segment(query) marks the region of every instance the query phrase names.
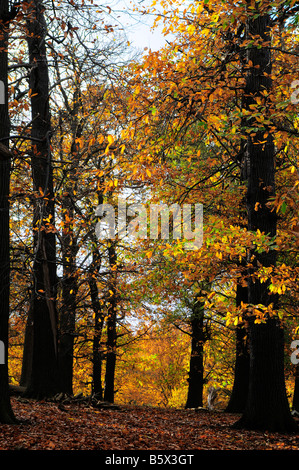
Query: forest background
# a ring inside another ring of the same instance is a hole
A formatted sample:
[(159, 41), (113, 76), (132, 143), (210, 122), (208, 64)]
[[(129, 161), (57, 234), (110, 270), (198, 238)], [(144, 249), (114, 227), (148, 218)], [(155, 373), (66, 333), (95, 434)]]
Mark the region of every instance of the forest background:
[[(182, 408), (207, 406), (210, 387), (218, 390), (219, 408), (244, 411), (250, 379), (264, 390), (259, 402), (282, 410), (278, 427), (293, 429), (293, 421), (286, 408), (298, 409), (298, 370), (296, 350), (298, 337), (298, 96), (298, 2), (182, 2), (165, 1), (131, 8), (132, 18), (149, 15), (162, 27), (167, 42), (158, 50), (137, 52), (128, 41), (118, 8), (89, 1), (64, 0), (60, 2), (34, 0), (27, 2), (2, 2), (1, 80), (7, 85), (7, 111), (2, 128), (1, 165), (9, 161), (10, 245), (2, 247), (2, 292), (7, 295), (7, 275), (11, 276), (9, 286), (9, 318), (8, 382), (30, 397), (41, 398), (58, 394), (93, 395), (108, 402)], [(119, 200), (126, 201), (130, 225), (139, 234), (144, 220), (132, 209), (135, 202), (149, 209), (152, 203), (202, 205), (204, 210), (202, 247), (187, 251), (185, 239), (172, 237), (172, 230), (167, 238), (99, 237), (97, 208), (105, 203), (117, 209)], [(8, 419), (7, 404), (2, 405), (4, 421)], [(264, 371), (255, 369), (256, 356)], [(275, 399), (268, 392), (272, 389), (279, 390)], [(267, 426), (277, 426), (267, 417)], [(283, 351), (283, 372), (281, 368), (281, 347)]]

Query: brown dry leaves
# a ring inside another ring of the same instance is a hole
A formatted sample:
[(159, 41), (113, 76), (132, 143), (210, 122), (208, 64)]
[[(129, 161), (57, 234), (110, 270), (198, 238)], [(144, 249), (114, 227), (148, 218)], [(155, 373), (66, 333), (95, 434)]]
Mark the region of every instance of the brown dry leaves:
[(231, 425), (237, 420), (239, 416), (220, 412), (214, 412), (187, 410), (164, 409), (143, 407), (123, 406), (119, 410), (111, 409), (104, 409), (98, 410), (88, 406), (77, 404), (65, 405), (62, 411), (57, 404), (45, 401), (23, 400), (12, 398), (12, 404), (16, 417), (27, 422), (17, 425), (0, 425), (0, 450), (133, 450), (170, 450), (174, 451), (207, 450), (299, 450), (299, 435), (286, 435), (275, 433), (232, 430)]

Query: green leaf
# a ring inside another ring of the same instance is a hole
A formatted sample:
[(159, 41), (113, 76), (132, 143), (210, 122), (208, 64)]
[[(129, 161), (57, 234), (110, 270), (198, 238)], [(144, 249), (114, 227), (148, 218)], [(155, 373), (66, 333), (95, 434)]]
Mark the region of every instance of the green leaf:
[(283, 202), (281, 206), (281, 210), (282, 214), (285, 214), (287, 207), (287, 206), (286, 202)]

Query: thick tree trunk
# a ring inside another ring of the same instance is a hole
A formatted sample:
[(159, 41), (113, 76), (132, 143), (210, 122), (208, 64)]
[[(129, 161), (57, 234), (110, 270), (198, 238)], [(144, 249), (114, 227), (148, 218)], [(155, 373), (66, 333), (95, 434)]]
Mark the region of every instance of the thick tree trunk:
[(94, 324), (93, 349), (93, 374), (92, 391), (101, 401), (103, 398), (102, 375), (102, 365), (103, 355), (101, 345), (102, 333), (104, 322), (104, 310), (99, 298), (99, 293), (98, 289), (97, 278), (101, 265), (101, 257), (99, 251), (94, 243), (93, 252), (93, 259), (89, 271), (89, 285), (91, 301), (95, 317)]
[(10, 126), (8, 110), (8, 96), (7, 92), (8, 80), (8, 56), (7, 52), (8, 44), (8, 24), (5, 24), (2, 19), (9, 11), (7, 0), (2, 0), (0, 4), (0, 77), (1, 83), (4, 87), (4, 95), (0, 98), (5, 102), (0, 105), (0, 140), (1, 144), (0, 153), (0, 294), (0, 345), (1, 349), (0, 366), (0, 422), (4, 424), (12, 424), (17, 422), (11, 407), (9, 392), (8, 365), (8, 332), (9, 312), (10, 290), (10, 253), (9, 202), (10, 178), (10, 155), (8, 150), (9, 142)]
[[(234, 383), (229, 402), (226, 409), (226, 412), (235, 413), (240, 413), (244, 411), (248, 395), (249, 377), (249, 371), (250, 361), (247, 334), (247, 328), (243, 325), (238, 325), (236, 329), (236, 356), (235, 360)], [(236, 304), (239, 306), (242, 300), (245, 304), (248, 298), (247, 287), (243, 287), (240, 283), (237, 285)]]
[(32, 301), (29, 310), (26, 324), (25, 333), (25, 337), (23, 351), (22, 368), (21, 373), (20, 386), (27, 388), (30, 379), (31, 373), (32, 362), (33, 346), (33, 325), (32, 310), (31, 305), (32, 307)]
[[(248, 314), (250, 354), (250, 365), (248, 398), (243, 415), (235, 426), (250, 429), (256, 429), (274, 431), (295, 431), (297, 427), (291, 415), (286, 394), (284, 376), (284, 357), (283, 330), (278, 320), (267, 315), (264, 323), (255, 323), (255, 316)], [(267, 205), (269, 199), (275, 195), (274, 146), (271, 129), (255, 129), (262, 125), (252, 116), (248, 121), (247, 126), (248, 135), (246, 152), (248, 173), (247, 198), (248, 230), (255, 232), (259, 230), (272, 237), (276, 236), (276, 216)], [(247, 49), (247, 59), (249, 66), (244, 93), (245, 97), (245, 107), (252, 112), (251, 105), (256, 105), (256, 98), (263, 100), (267, 110), (267, 100), (263, 93), (271, 90), (271, 56), (269, 47), (271, 38), (269, 29), (270, 21), (270, 15), (266, 13), (259, 14), (258, 7), (256, 11), (248, 9), (247, 39), (260, 37), (263, 42), (262, 47), (253, 46)], [(272, 303), (276, 306), (277, 299), (269, 294), (268, 283), (260, 283), (254, 276), (258, 266), (270, 266), (276, 264), (276, 254), (274, 250), (260, 253), (253, 249), (248, 258), (252, 266), (251, 275), (248, 284), (248, 302), (253, 305), (261, 305), (268, 306)]]
[[(74, 230), (74, 216), (75, 212), (74, 203), (77, 186), (77, 174), (80, 157), (78, 140), (81, 136), (82, 132), (82, 127), (80, 123), (80, 113), (83, 109), (80, 91), (80, 81), (75, 83), (75, 88), (73, 93), (72, 108), (69, 117), (71, 125), (72, 144), (71, 147), (71, 162), (70, 167), (65, 177), (62, 205), (63, 228), (61, 245), (62, 253), (63, 274), (62, 285), (62, 305), (60, 310), (59, 323), (59, 361), (60, 383), (61, 391), (69, 394), (73, 394), (73, 367), (74, 345), (76, 318), (76, 301), (78, 290), (78, 281), (76, 271), (76, 258), (78, 251), (77, 241)], [(62, 118), (60, 118), (61, 132), (62, 134), (64, 131)], [(67, 108), (71, 108), (71, 104), (67, 102)], [(64, 154), (62, 150), (62, 162), (64, 158)]]
[(293, 410), (298, 412), (299, 414), (299, 364), (297, 364), (295, 370), (295, 381), (293, 399), (292, 404), (292, 408)]
[(31, 396), (42, 397), (54, 395), (59, 390), (57, 352), (57, 344), (56, 275), (56, 245), (55, 234), (52, 228), (54, 224), (54, 202), (50, 139), (51, 133), (51, 128), (49, 108), (49, 81), (45, 42), (46, 26), (43, 15), (42, 4), (40, 0), (31, 0), (27, 22), (28, 34), (27, 38), (31, 68), (30, 79), (32, 118), (32, 127), (31, 131), (32, 143), (32, 166), (33, 188), (36, 196), (33, 219), (34, 235), (33, 286), (32, 301), (33, 337), (31, 373), (26, 394)]
[(102, 376), (102, 364), (103, 356), (101, 347), (101, 343), (104, 317), (103, 313), (103, 308), (99, 300), (99, 296), (97, 283), (95, 279), (91, 277), (89, 281), (90, 294), (92, 303), (92, 307), (95, 315), (94, 326), (93, 351), (93, 382), (92, 391), (101, 401), (103, 397)]
[(109, 261), (111, 272), (111, 276), (108, 288), (110, 295), (108, 299), (107, 331), (107, 343), (106, 362), (105, 383), (104, 400), (111, 403), (114, 403), (114, 381), (115, 377), (116, 355), (117, 340), (116, 319), (116, 284), (117, 274), (115, 269), (117, 260), (115, 247), (112, 242), (108, 248), (109, 256)]
[[(232, 392), (225, 412), (240, 413), (244, 411), (246, 402), (247, 401), (249, 381), (249, 369), (250, 363), (248, 339), (248, 332), (244, 322), (236, 327), (236, 351), (234, 375), (234, 383)], [(242, 302), (246, 304), (248, 301), (248, 287), (246, 279), (246, 260), (244, 259), (240, 261), (241, 275), (237, 282), (236, 295), (236, 307), (240, 307)], [(243, 138), (241, 139), (240, 150), (240, 180), (243, 185), (246, 181), (247, 177), (246, 145)], [(240, 209), (240, 216), (246, 220), (246, 203), (245, 198), (243, 198)], [(246, 65), (245, 61), (244, 52), (240, 50), (240, 59), (241, 63)], [(243, 110), (246, 101), (243, 96), (241, 104)], [(242, 118), (241, 126), (243, 127), (246, 123), (246, 119)]]
[(188, 382), (188, 393), (185, 408), (195, 408), (203, 406), (203, 397), (204, 375), (204, 366), (203, 362), (204, 344), (206, 337), (203, 328), (204, 311), (203, 309), (204, 305), (199, 302), (195, 302), (191, 318), (191, 351)]
[[(65, 224), (62, 245), (63, 278), (62, 283), (62, 303), (59, 318), (59, 346), (58, 357), (60, 381), (60, 391), (72, 395), (73, 393), (73, 368), (74, 344), (76, 321), (76, 311), (77, 303), (76, 301), (78, 289), (78, 281), (76, 273), (76, 260), (77, 248), (72, 228)], [(72, 209), (65, 200), (61, 207), (68, 207), (67, 214), (72, 225), (73, 213)]]
[(76, 271), (76, 258), (78, 250), (77, 241), (74, 232), (73, 225), (74, 211), (72, 199), (74, 189), (72, 186), (73, 180), (70, 175), (70, 184), (66, 185), (65, 195), (62, 201), (62, 210), (64, 219), (64, 223), (61, 248), (62, 252), (63, 276), (62, 283), (62, 303), (59, 314), (59, 342), (58, 357), (60, 380), (60, 391), (72, 395), (73, 391), (73, 368), (74, 346), (76, 319), (77, 298), (78, 288), (78, 281)]

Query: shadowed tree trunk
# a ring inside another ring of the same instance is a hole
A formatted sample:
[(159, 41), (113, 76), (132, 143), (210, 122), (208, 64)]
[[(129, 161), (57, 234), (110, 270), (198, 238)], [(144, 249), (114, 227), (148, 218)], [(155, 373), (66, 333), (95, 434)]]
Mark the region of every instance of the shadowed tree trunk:
[(4, 16), (8, 14), (9, 10), (7, 0), (2, 0), (0, 4), (0, 82), (1, 87), (0, 106), (0, 192), (0, 297), (0, 346), (1, 350), (0, 365), (0, 422), (4, 424), (11, 424), (17, 422), (11, 407), (10, 401), (8, 379), (8, 333), (9, 311), (10, 289), (10, 256), (9, 201), (10, 179), (10, 166), (11, 162), (10, 153), (8, 149), (9, 143), (10, 126), (8, 110), (8, 95), (7, 91), (8, 71), (8, 60), (7, 56), (8, 40), (8, 24), (3, 21)]
[(63, 274), (62, 285), (62, 303), (59, 314), (59, 327), (58, 356), (60, 383), (60, 391), (72, 395), (73, 393), (73, 365), (76, 318), (78, 283), (76, 271), (76, 257), (78, 250), (76, 239), (73, 229), (73, 223), (74, 211), (71, 199), (71, 188), (68, 188), (67, 195), (63, 197), (62, 205), (64, 218), (64, 225), (61, 245), (62, 253)]
[[(247, 335), (247, 328), (243, 325), (238, 325), (236, 329), (236, 356), (235, 360), (234, 383), (229, 402), (226, 409), (226, 412), (235, 413), (240, 413), (244, 411), (247, 399), (249, 382), (249, 368), (250, 364), (249, 349)], [(242, 300), (246, 304), (248, 295), (247, 291), (247, 287), (237, 283), (236, 304), (239, 306)]]
[[(92, 242), (92, 262), (89, 269), (89, 276), (88, 280), (92, 307), (95, 315), (94, 322), (93, 349), (93, 357), (92, 362), (93, 366), (92, 383), (92, 393), (96, 395), (98, 399), (103, 400), (102, 372), (102, 367), (104, 355), (102, 349), (101, 341), (104, 323), (105, 309), (99, 298), (99, 290), (97, 280), (101, 266), (102, 258), (98, 245), (98, 240), (96, 235), (96, 231), (91, 231), (90, 235)], [(99, 188), (97, 191), (98, 202), (98, 206), (103, 205), (103, 193)], [(98, 164), (98, 168), (100, 168), (102, 158), (100, 158)]]
[[(251, 9), (252, 5), (248, 1), (247, 39), (261, 38), (262, 46), (253, 45), (247, 49), (247, 56), (248, 70), (244, 92), (245, 102), (245, 109), (250, 110), (250, 117), (247, 123), (248, 136), (247, 140), (246, 155), (248, 172), (247, 179), (247, 194), (246, 199), (249, 230), (255, 232), (259, 230), (273, 238), (276, 234), (276, 216), (275, 211), (271, 211), (267, 204), (275, 194), (274, 142), (271, 129), (257, 129), (260, 125), (252, 114), (251, 106), (256, 104), (256, 97), (264, 102), (265, 109), (269, 112), (267, 99), (263, 93), (271, 91), (271, 55), (269, 46), (271, 41), (270, 32), (270, 15), (265, 11), (261, 14), (256, 5), (256, 10)], [(284, 375), (284, 355), (283, 330), (277, 318), (266, 315), (265, 323), (255, 323), (256, 317), (248, 311), (248, 329), (250, 349), (250, 364), (248, 396), (245, 409), (241, 418), (234, 426), (240, 428), (287, 432), (296, 431), (297, 427), (290, 412), (286, 393)], [(276, 262), (276, 253), (274, 249), (260, 253), (253, 248), (249, 256), (252, 267), (248, 282), (248, 303), (257, 306), (261, 304), (267, 307), (272, 303), (275, 309), (278, 300), (269, 291), (269, 282), (262, 283), (253, 277), (259, 266), (274, 266)]]
[(116, 326), (116, 283), (117, 277), (116, 266), (117, 258), (114, 244), (111, 241), (108, 248), (109, 262), (111, 273), (108, 289), (109, 295), (108, 301), (107, 330), (107, 343), (106, 362), (105, 383), (104, 400), (114, 404), (114, 384), (116, 360), (117, 335)]
[(33, 187), (36, 198), (34, 206), (33, 225), (34, 234), (33, 287), (31, 302), (33, 328), (32, 337), (33, 342), (32, 347), (31, 367), (29, 368), (30, 376), (27, 381), (27, 395), (41, 398), (55, 394), (59, 389), (57, 351), (57, 324), (56, 291), (57, 280), (56, 275), (56, 245), (55, 234), (52, 228), (54, 224), (54, 202), (50, 139), (51, 133), (51, 126), (49, 108), (49, 81), (45, 42), (46, 26), (43, 14), (43, 8), (40, 0), (32, 0), (29, 4), (27, 21), (28, 35), (27, 40), (31, 67), (30, 78), (32, 121), (31, 133), (32, 141), (32, 156), (31, 160), (32, 168)]
[(299, 364), (297, 364), (295, 368), (295, 381), (293, 399), (292, 404), (292, 408), (293, 410), (298, 412), (299, 414)]
[[(74, 230), (74, 217), (75, 209), (74, 204), (77, 187), (77, 170), (80, 157), (79, 146), (77, 139), (81, 137), (82, 129), (80, 122), (79, 112), (82, 108), (80, 89), (80, 84), (76, 83), (75, 89), (73, 95), (72, 112), (70, 113), (72, 138), (71, 153), (71, 164), (69, 170), (65, 176), (64, 189), (62, 200), (62, 207), (63, 229), (61, 246), (62, 254), (63, 273), (62, 286), (62, 303), (59, 318), (59, 347), (58, 354), (60, 381), (60, 391), (71, 395), (73, 392), (73, 367), (74, 345), (75, 332), (78, 285), (78, 280), (76, 270), (76, 257), (79, 250)], [(63, 133), (63, 124), (62, 119), (60, 117), (61, 133)], [(66, 103), (68, 108), (71, 107), (70, 103)]]
[(185, 408), (195, 408), (203, 406), (203, 397), (204, 375), (204, 366), (203, 362), (204, 344), (206, 340), (206, 336), (203, 328), (204, 324), (204, 304), (196, 300), (192, 308), (191, 323), (191, 351), (188, 382), (188, 393)]
[[(244, 323), (236, 326), (236, 352), (234, 374), (234, 383), (232, 391), (226, 410), (227, 412), (236, 413), (240, 413), (244, 411), (248, 395), (249, 377), (250, 358), (249, 356), (248, 333)], [(236, 306), (240, 307), (242, 302), (246, 304), (248, 301), (248, 287), (246, 279), (246, 260), (242, 259), (240, 263), (241, 275), (237, 281), (236, 296)], [(240, 165), (240, 180), (242, 184), (246, 184), (247, 174), (246, 147), (244, 139), (242, 139), (240, 146), (240, 155), (239, 159)], [(242, 198), (241, 206), (239, 210), (241, 219), (246, 220), (246, 202), (245, 198)], [(246, 57), (242, 49), (240, 52), (240, 63), (246, 66)], [(241, 125), (242, 127), (246, 125), (246, 119), (242, 116)], [(246, 102), (246, 101), (242, 95), (242, 110)], [(244, 74), (246, 69), (243, 69)]]
[(101, 346), (101, 342), (104, 319), (104, 314), (103, 307), (99, 299), (99, 295), (97, 281), (95, 277), (97, 275), (100, 268), (100, 256), (98, 250), (93, 251), (93, 262), (90, 270), (89, 285), (92, 307), (95, 315), (94, 326), (93, 351), (93, 384), (92, 389), (93, 393), (97, 395), (98, 398), (102, 400), (103, 396), (102, 377), (102, 364), (103, 356)]

